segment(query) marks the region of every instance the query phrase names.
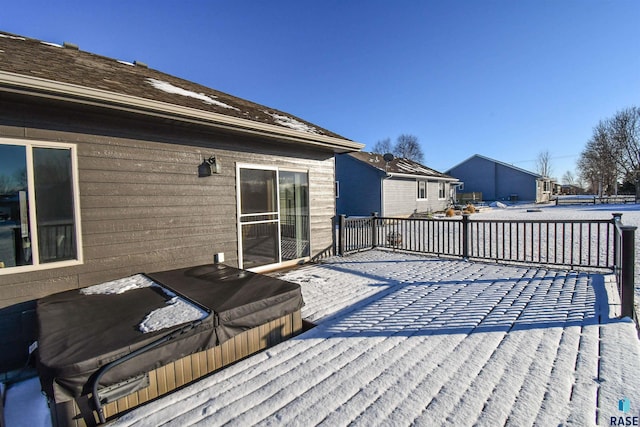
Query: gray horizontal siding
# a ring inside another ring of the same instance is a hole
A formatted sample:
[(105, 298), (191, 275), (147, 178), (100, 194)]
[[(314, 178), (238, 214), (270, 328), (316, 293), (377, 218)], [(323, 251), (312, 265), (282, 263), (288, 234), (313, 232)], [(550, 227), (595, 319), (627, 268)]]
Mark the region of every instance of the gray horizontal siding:
[[(212, 262), (214, 253), (225, 252), (226, 263), (237, 266), (238, 254), (236, 211), (236, 163), (246, 163), (309, 171), (311, 242), (312, 256), (332, 244), (331, 220), (335, 211), (333, 154), (325, 151), (302, 149), (290, 143), (268, 141), (233, 134), (215, 133), (201, 127), (167, 122), (152, 122), (89, 108), (65, 111), (54, 105), (28, 105), (0, 100), (0, 136), (76, 143), (78, 150), (81, 216), (84, 262), (79, 266), (0, 276), (0, 308), (53, 293), (89, 285), (140, 272), (170, 269)], [(203, 158), (214, 154), (222, 164), (222, 174), (204, 178), (197, 177), (197, 168)]]
[[(416, 179), (407, 179), (391, 178), (383, 181), (384, 189), (384, 216), (408, 216), (414, 213), (443, 211), (448, 205), (448, 199), (439, 200), (439, 190), (437, 181), (427, 181), (427, 199), (418, 199), (418, 185)], [(449, 184), (447, 184), (445, 195), (449, 195)]]

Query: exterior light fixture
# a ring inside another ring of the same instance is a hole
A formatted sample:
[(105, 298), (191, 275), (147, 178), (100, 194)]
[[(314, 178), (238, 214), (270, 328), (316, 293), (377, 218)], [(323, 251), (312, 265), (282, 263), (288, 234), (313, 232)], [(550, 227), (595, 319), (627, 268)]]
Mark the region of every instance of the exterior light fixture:
[(221, 171), (220, 163), (215, 156), (212, 156), (207, 159), (203, 160), (203, 161), (198, 167), (198, 177), (204, 177), (210, 176), (213, 174), (219, 174)]

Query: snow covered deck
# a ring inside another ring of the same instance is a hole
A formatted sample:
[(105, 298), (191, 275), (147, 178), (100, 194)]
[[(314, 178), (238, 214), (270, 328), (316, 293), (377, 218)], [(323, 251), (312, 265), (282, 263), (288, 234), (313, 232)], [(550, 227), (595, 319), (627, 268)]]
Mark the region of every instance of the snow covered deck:
[[(518, 267), (437, 259), (383, 251), (370, 251), (343, 258), (331, 258), (326, 264), (305, 267), (289, 272), (282, 277), (301, 284), (306, 303), (302, 315), (319, 326), (295, 338), (121, 417), (114, 425), (255, 425), (407, 425), (413, 423), (420, 425), (610, 425), (610, 417), (637, 416), (640, 405), (640, 342), (633, 322), (610, 318), (606, 276), (529, 267)], [(625, 398), (631, 400), (631, 414), (618, 411), (618, 400)]]

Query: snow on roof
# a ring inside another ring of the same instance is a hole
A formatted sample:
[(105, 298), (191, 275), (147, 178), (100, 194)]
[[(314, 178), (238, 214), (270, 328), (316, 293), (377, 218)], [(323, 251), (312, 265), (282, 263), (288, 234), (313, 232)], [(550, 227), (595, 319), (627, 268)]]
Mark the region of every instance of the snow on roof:
[(170, 83), (163, 81), (151, 78), (147, 78), (147, 82), (157, 89), (164, 91), (168, 93), (175, 94), (182, 96), (194, 98), (202, 101), (208, 104), (215, 105), (225, 108), (240, 110), (237, 108), (229, 105), (219, 101), (215, 99), (214, 100), (215, 96), (206, 95), (202, 93), (198, 93), (175, 86)]
[(301, 122), (291, 117), (275, 113), (271, 113), (267, 111), (264, 112), (273, 117), (278, 124), (297, 130), (309, 133), (322, 134), (318, 129), (314, 127)]
[(56, 43), (47, 42), (43, 41), (41, 43), (45, 45), (53, 47), (57, 47), (61, 48), (64, 46)]
[(7, 34), (0, 33), (0, 37), (5, 38), (16, 40), (23, 40), (23, 41), (27, 40), (27, 39), (23, 37), (15, 36)]
[(101, 93), (122, 95), (189, 108), (274, 126), (286, 128), (288, 134), (292, 130), (325, 137), (351, 142), (347, 139), (322, 127), (314, 125), (292, 115), (174, 76), (156, 70), (137, 62), (133, 63), (106, 57), (80, 50), (76, 45), (66, 44), (61, 47), (57, 44), (0, 32), (0, 49), (5, 55), (0, 63), (0, 71), (47, 81), (74, 85), (81, 88), (100, 89)]
[(456, 179), (450, 176), (437, 171), (412, 160), (403, 158), (395, 158), (389, 162), (386, 162), (381, 154), (362, 151), (346, 154), (351, 156), (380, 170), (390, 174), (398, 174), (415, 175), (418, 177), (424, 177), (437, 178), (455, 181)]

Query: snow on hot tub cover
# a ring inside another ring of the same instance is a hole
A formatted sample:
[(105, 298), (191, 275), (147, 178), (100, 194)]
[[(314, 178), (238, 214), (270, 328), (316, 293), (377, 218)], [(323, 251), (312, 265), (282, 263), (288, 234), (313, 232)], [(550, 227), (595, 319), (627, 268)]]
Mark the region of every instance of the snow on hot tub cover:
[[(44, 391), (58, 402), (90, 393), (90, 378), (100, 367), (185, 327), (185, 323), (146, 333), (140, 332), (140, 324), (148, 314), (166, 305), (169, 295), (157, 286), (142, 286), (120, 294), (84, 294), (76, 290), (59, 293), (40, 299), (37, 304), (38, 330), (38, 369)], [(101, 387), (118, 383), (186, 356), (220, 344), (237, 334), (299, 310), (303, 304), (300, 286), (293, 283), (219, 264), (214, 264), (146, 274), (151, 280), (202, 307), (208, 309), (209, 315), (192, 323), (193, 327), (185, 333), (110, 370), (100, 380)]]

